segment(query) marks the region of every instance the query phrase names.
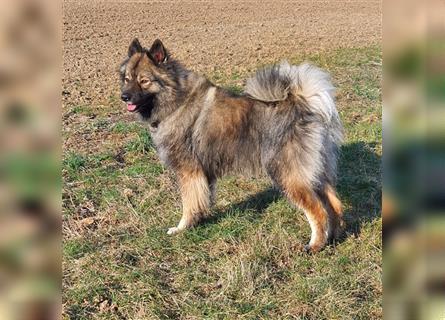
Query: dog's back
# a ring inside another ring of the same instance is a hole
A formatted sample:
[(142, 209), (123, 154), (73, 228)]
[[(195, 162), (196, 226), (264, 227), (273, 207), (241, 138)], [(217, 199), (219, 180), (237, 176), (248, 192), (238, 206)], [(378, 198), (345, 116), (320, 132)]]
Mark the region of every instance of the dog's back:
[(333, 88), (328, 75), (319, 69), (306, 64), (296, 67), (284, 63), (258, 71), (256, 75), (248, 80), (244, 96), (235, 96), (220, 88), (210, 87), (193, 103), (200, 106), (198, 116), (193, 124), (192, 147), (206, 171), (216, 177), (232, 172), (254, 174), (262, 172), (271, 174), (274, 161), (284, 153), (295, 155), (288, 162), (283, 164), (300, 168), (299, 179), (310, 185), (321, 185), (324, 178), (334, 185), (335, 179), (338, 147), (342, 137), (342, 129), (333, 98)]

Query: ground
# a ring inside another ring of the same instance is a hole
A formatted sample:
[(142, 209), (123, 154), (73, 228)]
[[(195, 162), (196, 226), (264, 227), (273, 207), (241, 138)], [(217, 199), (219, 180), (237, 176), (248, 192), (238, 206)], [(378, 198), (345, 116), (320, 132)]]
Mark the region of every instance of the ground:
[[(377, 319), (382, 317), (381, 248), (381, 63), (381, 3), (368, 1), (271, 1), (267, 3), (186, 1), (147, 2), (145, 1), (65, 1), (63, 24), (64, 73), (63, 78), (63, 254), (63, 310), (65, 319)], [(158, 160), (149, 135), (143, 125), (135, 121), (120, 102), (117, 68), (133, 37), (139, 37), (146, 46), (159, 36), (172, 53), (192, 69), (205, 74), (215, 83), (241, 92), (244, 80), (259, 66), (286, 58), (293, 64), (308, 60), (330, 71), (337, 89), (337, 105), (345, 127), (346, 138), (340, 157), (338, 191), (345, 205), (346, 231), (342, 238), (316, 255), (307, 255), (300, 250), (309, 239), (310, 230), (302, 212), (296, 210), (263, 178), (228, 177), (219, 182), (217, 202), (210, 219), (190, 232), (171, 237), (166, 234), (167, 229), (179, 222), (181, 206), (173, 175)]]

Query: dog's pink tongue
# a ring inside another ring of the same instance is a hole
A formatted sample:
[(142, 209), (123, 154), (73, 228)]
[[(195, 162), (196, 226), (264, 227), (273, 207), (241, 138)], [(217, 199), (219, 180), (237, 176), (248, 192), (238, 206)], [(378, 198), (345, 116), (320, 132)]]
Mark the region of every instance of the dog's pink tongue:
[(128, 111), (134, 111), (135, 110), (137, 106), (133, 104), (127, 104), (127, 107)]

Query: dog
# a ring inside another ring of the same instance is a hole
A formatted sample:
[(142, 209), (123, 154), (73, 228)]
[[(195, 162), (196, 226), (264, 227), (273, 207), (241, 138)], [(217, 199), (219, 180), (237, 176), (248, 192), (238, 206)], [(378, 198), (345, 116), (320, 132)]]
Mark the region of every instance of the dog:
[(164, 164), (175, 172), (179, 184), (182, 201), (182, 217), (176, 227), (168, 229), (168, 234), (172, 235), (195, 225), (208, 214), (215, 195), (217, 179), (228, 174), (267, 175), (272, 181), (287, 197), (291, 203), (303, 209), (311, 228), (310, 243), (303, 248), (310, 252), (317, 252), (340, 233), (343, 225), (341, 202), (338, 198), (335, 189), (337, 159), (343, 131), (334, 100), (334, 88), (327, 72), (307, 63), (297, 66), (283, 62), (257, 71), (255, 75), (247, 80), (244, 92), (239, 95), (215, 85), (205, 77), (189, 70), (172, 57), (159, 39), (155, 40), (149, 49), (142, 46), (135, 38), (129, 46), (128, 55), (120, 66), (121, 98), (129, 111), (138, 114), (141, 119), (147, 123), (159, 157)]

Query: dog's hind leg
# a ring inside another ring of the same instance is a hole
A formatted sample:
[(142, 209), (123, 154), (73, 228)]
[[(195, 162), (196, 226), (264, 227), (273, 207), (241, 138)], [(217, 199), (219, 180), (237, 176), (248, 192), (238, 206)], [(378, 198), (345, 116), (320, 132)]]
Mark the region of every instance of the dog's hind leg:
[(311, 228), (311, 238), (309, 244), (305, 246), (305, 251), (316, 252), (321, 250), (325, 245), (328, 239), (328, 234), (329, 224), (327, 212), (321, 200), (311, 187), (300, 185), (296, 180), (295, 182), (285, 181), (283, 184), (283, 190), (293, 204), (303, 209)]
[(174, 234), (196, 225), (202, 217), (208, 214), (210, 205), (210, 189), (207, 177), (204, 174), (201, 170), (195, 169), (192, 170), (189, 169), (178, 172), (179, 181), (182, 200), (182, 217), (177, 227), (169, 228), (168, 234)]
[(318, 252), (324, 247), (328, 239), (330, 223), (328, 213), (322, 200), (310, 182), (301, 175), (301, 170), (297, 170), (295, 165), (284, 156), (284, 160), (277, 155), (274, 160), (267, 164), (266, 169), (271, 178), (288, 198), (291, 203), (303, 210), (309, 223), (311, 230), (311, 236), (309, 244), (305, 246), (305, 250), (311, 252)]

